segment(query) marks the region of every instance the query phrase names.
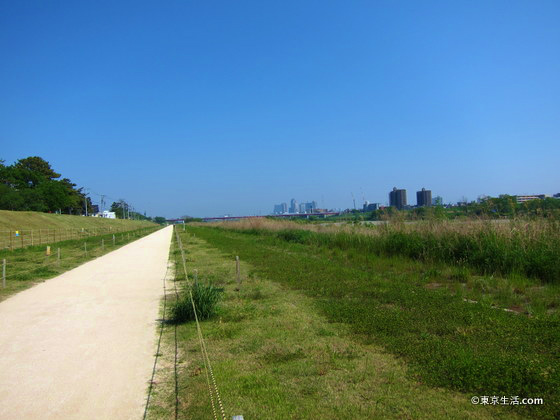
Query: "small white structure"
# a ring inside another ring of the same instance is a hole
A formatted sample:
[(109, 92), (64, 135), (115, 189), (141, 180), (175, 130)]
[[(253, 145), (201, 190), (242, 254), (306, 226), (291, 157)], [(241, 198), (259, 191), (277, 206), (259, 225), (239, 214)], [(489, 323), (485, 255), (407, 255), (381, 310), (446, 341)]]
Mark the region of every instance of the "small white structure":
[(115, 212), (105, 211), (91, 215), (94, 217), (99, 217), (112, 219), (116, 219), (116, 215)]

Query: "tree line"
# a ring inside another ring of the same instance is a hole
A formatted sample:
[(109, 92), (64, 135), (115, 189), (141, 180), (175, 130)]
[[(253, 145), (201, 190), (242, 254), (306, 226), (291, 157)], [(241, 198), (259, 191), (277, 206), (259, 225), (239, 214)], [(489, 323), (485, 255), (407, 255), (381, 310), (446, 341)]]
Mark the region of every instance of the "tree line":
[(90, 198), (86, 196), (82, 189), (67, 178), (61, 178), (61, 174), (55, 172), (49, 163), (40, 157), (32, 156), (17, 161), (11, 165), (5, 165), (4, 161), (0, 159), (0, 209), (19, 211), (57, 212), (77, 215), (85, 213), (86, 207), (90, 213), (93, 207)]
[(560, 199), (549, 197), (542, 199), (536, 199), (519, 203), (516, 196), (506, 195), (501, 195), (498, 197), (488, 197), (478, 202), (475, 201), (458, 206), (441, 206), (420, 207), (404, 210), (398, 210), (393, 207), (386, 207), (364, 215), (362, 219), (369, 220), (385, 220), (395, 218), (403, 218), (406, 220), (437, 219), (441, 220), (463, 218), (473, 218), (494, 219), (505, 218), (509, 219), (518, 218), (539, 218), (560, 219)]
[[(38, 156), (31, 156), (17, 161), (10, 165), (6, 165), (4, 160), (0, 160), (0, 210), (31, 211), (76, 215), (91, 214), (98, 209), (92, 203), (91, 199), (86, 194), (83, 187), (79, 187), (68, 178), (64, 178), (51, 167), (50, 163)], [(157, 223), (165, 223), (165, 218), (159, 217), (153, 219), (137, 212), (132, 211), (127, 203), (123, 199), (111, 204), (111, 211), (115, 212), (117, 218), (127, 218), (141, 220), (153, 220)]]

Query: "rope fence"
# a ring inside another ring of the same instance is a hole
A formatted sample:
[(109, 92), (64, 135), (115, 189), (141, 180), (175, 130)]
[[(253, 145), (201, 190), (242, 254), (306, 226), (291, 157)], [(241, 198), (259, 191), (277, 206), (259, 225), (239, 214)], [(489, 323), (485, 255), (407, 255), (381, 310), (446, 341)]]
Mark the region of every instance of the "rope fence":
[[(148, 227), (130, 231), (126, 234), (116, 235), (110, 230), (104, 234), (97, 230), (98, 236), (84, 236), (55, 249), (48, 245), (44, 248), (26, 251), (23, 255), (18, 252), (13, 254), (9, 251), (0, 252), (0, 259), (2, 278), (2, 288), (6, 288), (7, 280), (15, 281), (28, 280), (32, 277), (38, 279), (53, 274), (52, 271), (42, 273), (41, 270), (59, 267), (67, 261), (78, 262), (103, 255), (116, 247), (128, 243), (135, 238), (149, 233), (158, 227)], [(94, 231), (90, 230), (87, 234), (91, 235)]]
[(42, 229), (0, 230), (0, 250), (5, 249), (11, 250), (24, 248), (30, 246), (48, 244), (65, 241), (99, 236), (109, 234), (123, 234), (132, 232), (139, 229), (134, 230), (111, 226), (106, 228), (76, 228), (54, 229)]
[(187, 282), (190, 299), (193, 309), (199, 342), (205, 368), (207, 382), (214, 419), (218, 420), (218, 414), (216, 408), (216, 402), (218, 403), (222, 420), (226, 420), (226, 416), (222, 401), (219, 392), (216, 380), (213, 371), (210, 359), (207, 351), (207, 347), (203, 336), (197, 313), (196, 307), (192, 293), (192, 284), (189, 280), (186, 264), (186, 259), (182, 242), (178, 230), (174, 228), (177, 242), (181, 255), (182, 266), (186, 282)]

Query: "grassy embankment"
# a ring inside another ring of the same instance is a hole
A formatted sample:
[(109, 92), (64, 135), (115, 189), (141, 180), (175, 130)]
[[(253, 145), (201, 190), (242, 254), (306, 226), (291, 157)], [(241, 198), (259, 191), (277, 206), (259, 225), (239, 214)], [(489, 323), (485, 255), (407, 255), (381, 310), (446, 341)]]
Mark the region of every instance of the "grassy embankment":
[[(116, 220), (59, 215), (30, 212), (20, 212), (0, 211), (0, 229), (46, 229), (45, 226), (51, 229), (77, 229), (81, 232), (79, 239), (73, 239), (54, 242), (50, 241), (43, 244), (11, 250), (7, 249), (0, 250), (0, 271), (2, 259), (6, 259), (6, 288), (0, 282), (0, 301), (15, 293), (28, 288), (41, 281), (53, 277), (92, 259), (118, 248), (123, 245), (148, 234), (160, 227), (152, 223), (123, 220)], [(46, 255), (46, 244), (51, 245), (51, 256)], [(111, 232), (100, 235), (93, 236), (94, 228), (96, 232)], [(58, 257), (58, 249), (60, 249), (60, 261)], [(115, 238), (113, 245), (113, 234)]]
[(153, 226), (153, 222), (121, 219), (112, 219), (55, 214), (25, 211), (16, 211), (0, 210), (0, 231), (22, 229), (60, 229), (83, 228), (87, 229), (112, 227), (121, 230), (131, 230), (136, 229), (140, 226)]
[[(269, 236), (255, 236), (208, 228), (189, 228), (182, 236), (187, 248), (187, 263), (192, 277), (196, 269), (199, 281), (225, 288), (224, 298), (216, 318), (202, 322), (202, 327), (227, 416), (242, 414), (248, 419), (353, 419), (362, 418), (390, 419), (401, 418), (428, 419), (525, 419), (526, 411), (474, 406), (469, 402), (472, 394), (434, 387), (415, 375), (416, 371), (408, 368), (404, 360), (388, 353), (380, 343), (367, 338), (363, 331), (356, 331), (350, 319), (335, 319), (323, 308), (331, 306), (329, 292), (333, 275), (349, 275), (347, 263), (340, 263), (338, 272), (329, 257), (308, 250), (304, 245), (287, 243)], [(199, 345), (194, 323), (178, 325), (165, 324), (164, 338), (147, 418), (152, 420), (174, 418), (176, 407), (179, 419), (213, 418)], [(176, 282), (167, 281), (167, 308), (171, 308), (175, 297), (174, 286), (183, 287), (185, 283), (180, 267), (178, 250), (171, 251), (171, 259), (177, 266)], [(241, 255), (242, 284), (238, 292), (235, 277), (234, 255)], [(352, 292), (359, 294), (360, 290), (344, 290), (344, 294), (333, 300), (346, 304), (356, 302)], [(318, 283), (324, 287), (321, 294), (311, 293), (304, 286)], [(175, 365), (177, 369), (177, 399), (175, 389)], [(175, 364), (175, 339), (177, 343), (178, 359)], [(325, 265), (334, 268), (332, 273), (325, 272)]]
[(88, 217), (52, 214), (36, 212), (25, 212), (0, 210), (0, 250), (4, 248), (15, 249), (31, 245), (44, 244), (50, 244), (64, 240), (107, 233), (122, 232), (155, 225), (152, 222)]
[[(560, 414), (560, 325), (558, 309), (559, 297), (557, 270), (559, 248), (558, 233), (554, 226), (538, 224), (525, 227), (524, 235), (518, 235), (518, 227), (449, 225), (406, 227), (395, 227), (388, 231), (367, 229), (359, 232), (321, 233), (297, 230), (285, 230), (285, 226), (276, 227), (276, 231), (248, 226), (241, 232), (199, 227), (190, 229), (214, 246), (231, 255), (236, 254), (253, 265), (257, 275), (273, 280), (292, 290), (304, 292), (329, 321), (346, 324), (367, 343), (379, 345), (408, 363), (411, 377), (428, 385), (456, 390), (472, 395), (542, 397), (546, 403), (541, 406), (511, 407), (511, 411), (527, 418), (557, 418)], [(502, 260), (510, 261), (513, 269)]]

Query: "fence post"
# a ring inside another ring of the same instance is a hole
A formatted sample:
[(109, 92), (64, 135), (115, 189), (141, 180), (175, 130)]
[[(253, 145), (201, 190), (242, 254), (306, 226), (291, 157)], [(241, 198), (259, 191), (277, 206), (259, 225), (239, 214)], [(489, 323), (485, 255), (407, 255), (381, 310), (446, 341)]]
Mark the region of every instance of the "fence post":
[(34, 244), (34, 237), (33, 230), (31, 230), (31, 246), (35, 245)]
[(104, 250), (104, 239), (102, 239), (101, 244), (103, 252)]
[(240, 270), (240, 263), (239, 258), (240, 257), (236, 256), (236, 267), (237, 285), (237, 290), (240, 290), (241, 283)]
[(61, 251), (59, 247), (57, 250), (57, 261), (58, 265), (60, 265), (61, 253)]
[(2, 280), (3, 288), (6, 288), (6, 260), (4, 257), (2, 267)]
[(87, 242), (84, 242), (85, 257), (86, 256), (87, 258)]
[(115, 236), (113, 233), (112, 238), (113, 242), (113, 246), (115, 246)]

